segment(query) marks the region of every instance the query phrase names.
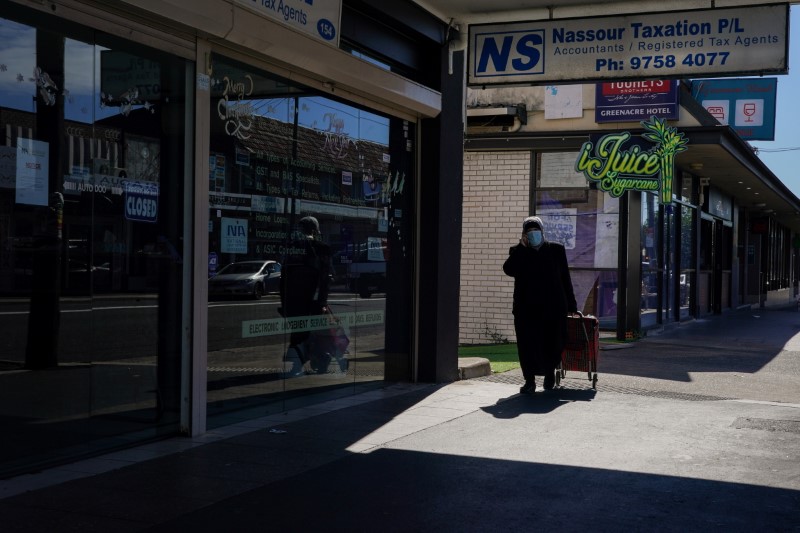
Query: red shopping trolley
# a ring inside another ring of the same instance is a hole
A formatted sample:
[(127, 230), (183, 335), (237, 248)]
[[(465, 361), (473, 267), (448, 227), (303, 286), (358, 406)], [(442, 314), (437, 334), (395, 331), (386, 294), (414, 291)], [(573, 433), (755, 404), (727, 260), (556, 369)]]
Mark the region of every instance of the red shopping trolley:
[(560, 384), (561, 379), (566, 378), (566, 371), (586, 372), (592, 384), (592, 388), (596, 390), (597, 377), (597, 365), (599, 346), (599, 321), (595, 316), (578, 313), (569, 315), (567, 319), (567, 338), (559, 367), (556, 371), (556, 385)]

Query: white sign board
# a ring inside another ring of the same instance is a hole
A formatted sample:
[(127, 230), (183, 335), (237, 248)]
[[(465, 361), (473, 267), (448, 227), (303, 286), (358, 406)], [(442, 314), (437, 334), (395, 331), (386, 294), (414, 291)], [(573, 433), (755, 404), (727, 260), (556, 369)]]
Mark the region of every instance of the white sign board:
[(788, 4), (777, 5), (561, 20), (469, 25), (469, 86), (531, 84), (550, 84), (555, 82), (642, 78), (688, 77), (720, 77), (747, 74), (788, 73)]
[(277, 21), (338, 47), (339, 39), (341, 11), (341, 0), (235, 0), (238, 4), (248, 7)]
[(49, 178), (49, 144), (45, 142), (23, 138), (17, 138), (16, 161), (16, 203), (44, 206), (48, 206)]
[(247, 254), (248, 234), (248, 219), (236, 219), (223, 217), (221, 220), (221, 252), (227, 253)]

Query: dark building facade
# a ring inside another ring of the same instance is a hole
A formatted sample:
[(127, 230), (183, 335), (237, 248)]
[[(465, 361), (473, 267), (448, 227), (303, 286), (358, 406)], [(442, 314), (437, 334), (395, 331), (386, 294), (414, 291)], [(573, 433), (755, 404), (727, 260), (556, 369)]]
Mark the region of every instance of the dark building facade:
[[(448, 72), (451, 28), (410, 2), (331, 2), (299, 10), (283, 21), (252, 2), (211, 0), (182, 5), (169, 2), (58, 0), (46, 3), (3, 0), (0, 5), (0, 300), (2, 306), (0, 368), (3, 442), (0, 474), (6, 476), (172, 434), (195, 435), (246, 416), (282, 411), (324, 396), (352, 394), (391, 381), (450, 381), (457, 376), (458, 241), (446, 233), (460, 218), (462, 142), (462, 126), (463, 79)], [(301, 217), (317, 218), (319, 239), (329, 247), (326, 286), (330, 314), (284, 317), (279, 288), (284, 262), (293, 254)], [(288, 350), (293, 333), (306, 336), (306, 350), (320, 353), (309, 372), (293, 372)]]

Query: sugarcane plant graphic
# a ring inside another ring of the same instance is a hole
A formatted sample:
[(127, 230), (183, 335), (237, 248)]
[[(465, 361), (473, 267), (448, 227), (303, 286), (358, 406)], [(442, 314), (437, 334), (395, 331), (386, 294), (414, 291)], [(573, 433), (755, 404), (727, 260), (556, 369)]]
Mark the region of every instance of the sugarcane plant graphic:
[(676, 129), (667, 125), (665, 120), (652, 116), (649, 120), (640, 122), (646, 131), (640, 136), (656, 144), (650, 152), (658, 156), (660, 163), (661, 182), (660, 193), (660, 203), (669, 205), (672, 201), (672, 193), (674, 176), (675, 158), (677, 154), (686, 150), (688, 142), (683, 133), (678, 133)]

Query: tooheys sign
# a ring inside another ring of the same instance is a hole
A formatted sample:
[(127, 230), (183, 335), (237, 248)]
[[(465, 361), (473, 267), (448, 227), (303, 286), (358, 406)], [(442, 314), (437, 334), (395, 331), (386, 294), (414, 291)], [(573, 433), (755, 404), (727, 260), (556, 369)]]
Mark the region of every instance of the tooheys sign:
[(745, 74), (788, 73), (788, 3), (776, 5), (577, 19), (470, 25), (468, 51), (468, 86), (538, 84), (572, 81), (682, 77), (721, 77)]

